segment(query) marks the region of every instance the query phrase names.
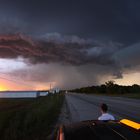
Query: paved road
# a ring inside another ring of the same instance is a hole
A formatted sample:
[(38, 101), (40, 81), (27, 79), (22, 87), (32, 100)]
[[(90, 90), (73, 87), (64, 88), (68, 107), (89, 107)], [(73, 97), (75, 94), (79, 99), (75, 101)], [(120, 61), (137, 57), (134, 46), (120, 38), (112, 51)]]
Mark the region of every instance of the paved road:
[(71, 117), (72, 122), (81, 121), (85, 120), (96, 119), (101, 115), (100, 111), (99, 106), (101, 103), (105, 103), (108, 104), (109, 108), (109, 113), (110, 113), (115, 116), (116, 119), (120, 119), (125, 118), (133, 120), (137, 122), (140, 122), (140, 100), (136, 99), (132, 99), (119, 97), (112, 97), (100, 96), (92, 95), (78, 94), (70, 93), (66, 95), (66, 100), (69, 110)]

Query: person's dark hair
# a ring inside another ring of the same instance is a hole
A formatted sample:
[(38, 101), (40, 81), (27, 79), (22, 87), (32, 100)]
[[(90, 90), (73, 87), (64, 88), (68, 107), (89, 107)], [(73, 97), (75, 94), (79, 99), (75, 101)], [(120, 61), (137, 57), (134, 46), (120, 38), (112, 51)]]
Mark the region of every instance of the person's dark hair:
[(107, 105), (103, 103), (102, 105), (101, 103), (101, 108), (103, 112), (107, 112), (108, 108), (108, 106)]

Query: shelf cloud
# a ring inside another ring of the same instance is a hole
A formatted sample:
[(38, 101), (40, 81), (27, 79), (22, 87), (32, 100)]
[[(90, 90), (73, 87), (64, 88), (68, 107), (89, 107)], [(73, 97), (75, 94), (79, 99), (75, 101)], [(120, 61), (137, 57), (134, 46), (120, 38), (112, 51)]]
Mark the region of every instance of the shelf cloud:
[[(25, 80), (32, 81), (39, 81), (43, 83), (51, 81), (56, 81), (57, 85), (64, 88), (69, 88), (85, 86), (102, 83), (113, 78), (115, 81), (119, 80), (128, 79), (123, 76), (134, 73), (139, 73), (140, 69), (140, 61), (139, 63), (140, 55), (140, 27), (139, 29), (140, 21), (139, 15), (140, 11), (140, 1), (136, 0), (119, 0), (115, 1), (109, 0), (104, 1), (102, 0), (83, 0), (79, 1), (71, 0), (54, 0), (48, 1), (44, 0), (40, 1), (34, 0), (3, 0), (0, 5), (0, 72), (8, 72), (8, 74), (18, 76)], [(6, 68), (2, 62), (6, 62)], [(12, 68), (11, 62), (13, 62), (14, 68)], [(135, 82), (133, 77), (133, 82), (129, 79), (133, 84)], [(21, 63), (16, 62), (20, 59)], [(9, 68), (9, 71), (4, 69)], [(20, 68), (17, 66), (20, 64)]]

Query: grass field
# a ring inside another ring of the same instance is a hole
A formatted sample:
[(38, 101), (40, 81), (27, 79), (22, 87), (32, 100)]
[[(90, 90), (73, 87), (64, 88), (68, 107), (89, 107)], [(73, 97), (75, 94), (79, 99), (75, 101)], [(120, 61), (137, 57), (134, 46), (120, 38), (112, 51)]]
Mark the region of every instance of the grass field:
[[(121, 97), (129, 98), (140, 99), (140, 94), (138, 93), (126, 93), (124, 94), (113, 94), (115, 95), (111, 94), (106, 95), (108, 96)], [(105, 95), (104, 93), (103, 95)]]
[(136, 99), (140, 99), (140, 93), (126, 93), (128, 94), (124, 94), (122, 97), (132, 98)]
[(106, 93), (108, 94), (102, 93), (85, 93), (90, 95), (94, 94), (92, 95), (103, 96), (108, 96), (119, 97), (132, 98), (136, 99), (140, 99), (140, 93), (132, 93), (118, 94), (112, 94)]
[(51, 132), (53, 127), (57, 120), (61, 107), (63, 103), (64, 95), (60, 94), (62, 95), (49, 95), (45, 97), (41, 97), (34, 99), (0, 99), (0, 140), (46, 140), (46, 138)]

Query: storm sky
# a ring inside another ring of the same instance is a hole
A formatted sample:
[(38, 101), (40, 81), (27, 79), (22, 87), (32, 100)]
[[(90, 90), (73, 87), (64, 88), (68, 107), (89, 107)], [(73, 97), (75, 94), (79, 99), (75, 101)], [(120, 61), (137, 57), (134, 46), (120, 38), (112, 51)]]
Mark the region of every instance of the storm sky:
[[(140, 84), (140, 39), (140, 0), (61, 0), (0, 0), (0, 79), (1, 77), (0, 84), (4, 86), (9, 90), (18, 89), (44, 89), (49, 88), (49, 84), (52, 83), (53, 87), (58, 87), (64, 89), (68, 89), (86, 86), (101, 84), (109, 80), (114, 80), (116, 83), (125, 85)], [(16, 81), (22, 82), (17, 84)]]

